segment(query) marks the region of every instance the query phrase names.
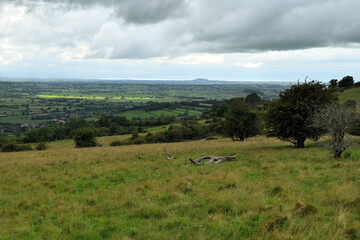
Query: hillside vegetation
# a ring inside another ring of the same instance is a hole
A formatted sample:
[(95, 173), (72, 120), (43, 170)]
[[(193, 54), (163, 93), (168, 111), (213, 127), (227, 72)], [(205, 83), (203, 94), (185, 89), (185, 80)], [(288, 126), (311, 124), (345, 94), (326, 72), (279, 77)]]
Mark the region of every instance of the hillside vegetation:
[[(163, 144), (155, 144), (109, 147), (109, 143), (117, 137), (97, 139), (104, 147), (75, 149), (73, 142), (68, 140), (50, 143), (49, 150), (0, 154), (0, 239), (357, 239), (360, 235), (360, 149), (358, 145), (345, 153), (342, 161), (336, 161), (318, 144), (307, 142), (304, 149), (293, 148), (288, 144), (272, 138), (259, 137), (243, 142), (233, 142), (228, 139), (208, 140), (167, 144), (167, 150), (177, 158), (168, 162), (163, 152)], [(207, 154), (214, 155), (237, 155), (236, 161), (219, 164), (195, 166), (188, 161), (189, 157), (197, 158)]]
[(360, 87), (356, 87), (358, 88), (353, 88), (345, 90), (338, 95), (339, 97), (340, 102), (343, 103), (347, 101), (348, 100), (355, 100), (360, 106)]

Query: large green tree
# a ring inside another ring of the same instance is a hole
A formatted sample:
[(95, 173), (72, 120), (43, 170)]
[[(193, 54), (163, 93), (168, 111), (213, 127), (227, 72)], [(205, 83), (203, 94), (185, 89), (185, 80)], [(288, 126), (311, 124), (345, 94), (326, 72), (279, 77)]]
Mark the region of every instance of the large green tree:
[(319, 138), (323, 132), (322, 128), (310, 127), (310, 118), (314, 113), (316, 109), (328, 104), (330, 104), (337, 101), (337, 97), (334, 94), (332, 88), (328, 88), (323, 84), (315, 81), (305, 82), (301, 84), (299, 82), (279, 94), (279, 99), (274, 100), (270, 103), (265, 116), (265, 130), (268, 136), (276, 137), (282, 140), (288, 141), (292, 143), (297, 147), (304, 147), (305, 140), (309, 138), (315, 140)]
[(97, 146), (97, 143), (95, 137), (95, 132), (93, 129), (84, 127), (85, 128), (80, 128), (76, 129), (74, 136), (74, 140), (77, 148), (89, 147), (93, 147)]
[(235, 98), (230, 100), (228, 112), (225, 115), (225, 131), (228, 137), (235, 141), (243, 141), (250, 137), (256, 136), (259, 132), (259, 120), (257, 114), (249, 109), (248, 105), (244, 101), (242, 98)]
[(342, 80), (338, 82), (338, 86), (341, 88), (352, 87), (354, 85), (354, 81), (352, 76), (345, 76)]

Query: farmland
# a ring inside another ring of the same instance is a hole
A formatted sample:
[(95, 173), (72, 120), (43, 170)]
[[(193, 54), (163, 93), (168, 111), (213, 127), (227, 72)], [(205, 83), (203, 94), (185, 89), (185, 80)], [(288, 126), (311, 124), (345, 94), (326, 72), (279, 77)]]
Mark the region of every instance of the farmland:
[[(219, 101), (236, 97), (245, 97), (248, 93), (256, 92), (265, 99), (275, 98), (287, 85), (283, 84), (200, 84), (176, 84), (160, 84), (156, 82), (148, 83), (129, 83), (106, 81), (98, 82), (94, 81), (82, 82), (71, 81), (65, 82), (8, 82), (2, 81), (0, 85), (0, 123), (2, 130), (10, 128), (3, 124), (37, 124), (33, 126), (48, 124), (54, 119), (68, 120), (72, 118), (86, 118), (90, 120), (95, 120), (102, 115), (113, 114), (126, 117), (130, 119), (155, 119), (173, 116), (178, 117), (184, 115), (199, 116), (211, 106), (205, 101)], [(145, 106), (155, 103), (193, 102), (205, 102), (197, 107), (186, 107), (166, 108), (151, 110), (134, 109), (134, 107)]]

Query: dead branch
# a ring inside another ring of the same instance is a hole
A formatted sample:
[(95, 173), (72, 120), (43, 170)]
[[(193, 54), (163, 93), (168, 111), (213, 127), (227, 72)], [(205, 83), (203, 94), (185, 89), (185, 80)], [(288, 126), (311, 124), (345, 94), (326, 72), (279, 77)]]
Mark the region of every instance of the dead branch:
[[(192, 162), (192, 163), (197, 165), (206, 164), (216, 164), (227, 161), (231, 161), (235, 159), (236, 157), (236, 155), (232, 155), (234, 156), (206, 156), (199, 158), (195, 160), (194, 160), (191, 158), (188, 159)], [(210, 160), (204, 163), (201, 162), (205, 159), (210, 159)]]
[(175, 158), (176, 157), (172, 155), (166, 151), (166, 146), (163, 147), (165, 148), (163, 148), (166, 155), (170, 156), (165, 158), (168, 160), (170, 160)]

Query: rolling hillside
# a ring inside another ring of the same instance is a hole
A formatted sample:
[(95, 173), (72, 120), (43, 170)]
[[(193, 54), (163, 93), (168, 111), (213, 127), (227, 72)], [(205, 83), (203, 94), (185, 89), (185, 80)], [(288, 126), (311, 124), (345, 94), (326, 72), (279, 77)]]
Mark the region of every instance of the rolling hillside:
[(352, 88), (347, 90), (346, 90), (338, 94), (339, 98), (339, 99), (341, 103), (342, 103), (348, 100), (355, 100), (360, 106), (360, 88)]
[[(342, 161), (333, 161), (326, 150), (311, 142), (303, 149), (297, 149), (275, 139), (260, 137), (244, 142), (232, 142), (227, 139), (166, 144), (168, 151), (177, 157), (173, 161), (166, 160), (161, 144), (109, 147), (109, 143), (117, 137), (99, 139), (103, 147), (83, 149), (75, 149), (73, 141), (63, 141), (51, 143), (48, 150), (0, 154), (0, 239), (271, 239), (356, 239), (360, 234), (360, 187), (359, 183), (360, 169), (360, 150), (359, 146), (345, 153)], [(188, 161), (189, 157), (197, 158), (207, 154), (214, 155), (237, 155), (236, 161), (219, 164), (195, 166)]]

